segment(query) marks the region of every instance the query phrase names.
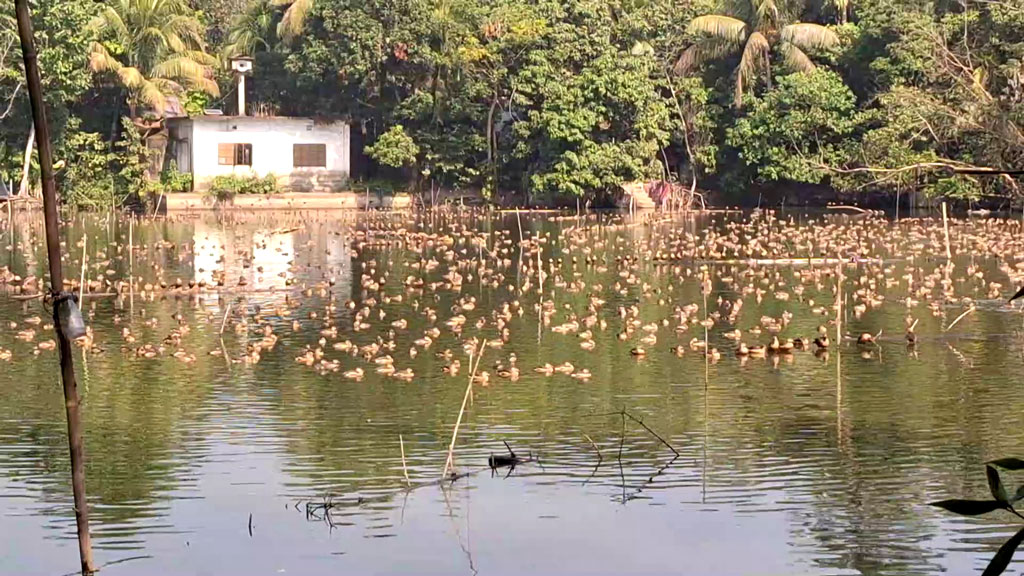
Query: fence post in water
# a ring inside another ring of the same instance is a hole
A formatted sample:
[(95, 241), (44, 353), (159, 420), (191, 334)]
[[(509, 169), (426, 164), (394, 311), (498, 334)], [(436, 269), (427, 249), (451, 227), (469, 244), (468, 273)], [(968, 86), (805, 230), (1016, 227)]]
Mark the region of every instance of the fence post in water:
[(70, 306), (68, 302), (61, 303), (71, 295), (63, 292), (63, 276), (56, 201), (56, 194), (49, 134), (33, 36), (33, 32), (27, 0), (15, 0), (15, 9), (37, 142), (42, 183), (46, 239), (54, 312), (54, 327), (59, 344), (61, 371), (67, 418), (74, 502), (82, 573), (96, 572), (92, 557), (85, 486), (83, 434), (79, 411), (79, 402), (70, 341), (64, 332), (58, 313), (62, 306)]

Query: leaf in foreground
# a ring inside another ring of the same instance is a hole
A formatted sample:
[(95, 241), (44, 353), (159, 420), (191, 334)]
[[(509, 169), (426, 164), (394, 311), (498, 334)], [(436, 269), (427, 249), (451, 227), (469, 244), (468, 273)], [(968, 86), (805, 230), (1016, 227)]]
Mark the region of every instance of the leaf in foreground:
[(997, 510), (1004, 507), (1004, 504), (995, 500), (973, 500), (951, 499), (930, 503), (930, 505), (942, 508), (948, 511), (958, 514), (968, 516), (974, 516), (983, 514)]
[(989, 462), (989, 464), (1008, 470), (1020, 470), (1024, 469), (1024, 459), (1016, 458), (1003, 458)]
[(994, 498), (1000, 502), (1005, 503), (1009, 503), (1009, 498), (1006, 490), (1002, 483), (997, 470), (993, 467), (989, 465), (986, 465), (986, 472), (989, 488)]
[(1012, 559), (1015, 552), (1018, 547), (1024, 540), (1024, 528), (1021, 528), (1013, 537), (1003, 544), (984, 571), (982, 576), (999, 576), (1007, 567)]

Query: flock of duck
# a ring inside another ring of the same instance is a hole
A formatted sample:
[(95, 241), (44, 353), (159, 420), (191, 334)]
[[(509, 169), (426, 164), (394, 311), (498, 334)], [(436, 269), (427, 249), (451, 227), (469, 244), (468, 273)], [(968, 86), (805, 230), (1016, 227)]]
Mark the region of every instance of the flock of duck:
[[(100, 228), (88, 244), (83, 236), (65, 245), (66, 289), (84, 293), (90, 331), (75, 344), (97, 355), (115, 347), (129, 357), (196, 362), (201, 355), (219, 357), (229, 364), (257, 364), (284, 344), (296, 363), (319, 373), (359, 381), (369, 374), (409, 382), (431, 369), (452, 377), (466, 372), (478, 384), (521, 378), (513, 334), (574, 336), (583, 352), (622, 353), (641, 359), (665, 347), (673, 355), (699, 354), (714, 363), (723, 357), (784, 359), (805, 350), (822, 354), (844, 344), (870, 350), (887, 341), (880, 329), (847, 334), (847, 326), (867, 326), (880, 310), (898, 310), (904, 321), (902, 341), (912, 348), (918, 343), (919, 323), (931, 316), (938, 334), (980, 305), (1006, 308), (1004, 287), (1024, 282), (1021, 222), (1007, 219), (956, 220), (947, 233), (938, 219), (912, 219), (895, 222), (879, 217), (785, 215), (763, 210), (744, 216), (535, 215), (457, 210), (420, 213), (368, 213), (339, 220), (328, 217), (255, 216), (175, 240), (134, 242), (122, 222)], [(43, 235), (37, 218), (6, 227), (4, 249), (18, 265), (0, 265), (0, 362), (41, 355), (56, 348), (42, 295)], [(542, 358), (526, 370), (544, 377), (563, 375), (585, 382), (595, 375), (574, 358)], [(237, 232), (255, 224), (263, 230), (257, 239)], [(491, 357), (483, 370), (476, 366), (485, 350)], [(188, 229), (191, 222), (183, 218), (168, 224)], [(420, 355), (431, 355), (433, 362), (413, 362)], [(566, 347), (542, 348), (553, 356)]]

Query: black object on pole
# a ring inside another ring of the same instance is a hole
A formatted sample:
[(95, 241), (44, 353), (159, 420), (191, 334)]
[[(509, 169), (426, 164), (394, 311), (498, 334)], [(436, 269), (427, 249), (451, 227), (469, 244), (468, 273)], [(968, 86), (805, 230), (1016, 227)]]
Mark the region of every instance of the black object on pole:
[(64, 331), (68, 324), (67, 319), (78, 312), (71, 295), (63, 291), (63, 277), (55, 184), (52, 163), (51, 145), (33, 35), (33, 30), (27, 0), (15, 0), (15, 9), (35, 130), (42, 181), (45, 229), (54, 315), (54, 326), (59, 346), (62, 381), (65, 400), (72, 474), (72, 484), (82, 573), (89, 574), (95, 571), (92, 556), (85, 485), (84, 444), (77, 389), (70, 341)]

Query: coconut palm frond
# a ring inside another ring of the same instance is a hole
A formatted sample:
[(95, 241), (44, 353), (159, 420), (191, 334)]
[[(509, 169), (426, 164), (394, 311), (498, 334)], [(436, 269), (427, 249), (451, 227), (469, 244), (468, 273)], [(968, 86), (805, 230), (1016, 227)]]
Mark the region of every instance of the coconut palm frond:
[(138, 103), (143, 104), (153, 109), (157, 114), (162, 116), (167, 106), (165, 94), (156, 83), (143, 79), (142, 83), (133, 90), (134, 97)]
[(259, 50), (269, 50), (272, 37), (275, 33), (274, 26), (274, 16), (276, 11), (274, 7), (274, 0), (260, 0), (250, 5), (246, 10), (234, 19), (228, 32), (225, 44), (222, 48), (221, 55), (225, 58), (231, 58), (237, 56), (252, 56)]
[(774, 0), (754, 0), (756, 4), (755, 12), (757, 20), (757, 29), (772, 29), (777, 25), (780, 19), (779, 10)]
[(747, 41), (743, 51), (739, 67), (741, 73), (748, 76), (755, 74), (757, 70), (757, 66), (762, 62), (770, 50), (770, 45), (766, 37), (760, 32), (754, 32)]
[(173, 35), (189, 48), (200, 48), (204, 47), (205, 41), (202, 26), (192, 15), (183, 14), (174, 16), (168, 20), (162, 26), (168, 35)]
[(789, 42), (783, 42), (779, 44), (779, 50), (783, 56), (787, 65), (793, 70), (801, 72), (808, 72), (815, 69), (815, 65), (803, 50)]
[(171, 79), (165, 78), (151, 78), (151, 83), (159, 89), (166, 95), (180, 95), (186, 90), (181, 84)]
[(733, 52), (736, 48), (733, 43), (713, 38), (708, 38), (686, 48), (673, 66), (673, 73), (680, 75), (685, 75), (701, 64), (706, 62), (724, 57)]
[(109, 53), (105, 46), (98, 42), (92, 42), (90, 46), (89, 61), (89, 66), (92, 71), (98, 73), (107, 71), (111, 71), (115, 72), (122, 67), (121, 63)]
[(758, 66), (767, 60), (770, 49), (770, 45), (766, 37), (760, 32), (754, 32), (749, 38), (744, 48), (736, 74), (735, 105), (741, 106), (745, 86), (752, 82), (757, 72)]
[(92, 19), (89, 23), (88, 26), (93, 33), (99, 35), (108, 34), (113, 36), (126, 38), (130, 36), (126, 25), (120, 14), (112, 6), (106, 5)]
[(150, 77), (176, 80), (194, 89), (200, 90), (212, 96), (219, 96), (219, 89), (216, 83), (211, 78), (210, 67), (199, 63), (186, 57), (177, 57), (166, 60), (153, 68)]
[(155, 52), (177, 52), (185, 49), (184, 44), (177, 35), (171, 34), (167, 34), (163, 28), (155, 26), (148, 26), (137, 33), (137, 43), (153, 48), (151, 49)]
[(286, 10), (278, 26), (278, 34), (282, 39), (289, 40), (301, 33), (305, 25), (306, 18), (313, 5), (313, 0), (294, 0)]
[(199, 50), (185, 50), (177, 55), (191, 60), (208, 68), (212, 68), (217, 66), (220, 64), (220, 60), (215, 56)]
[(795, 23), (783, 27), (780, 33), (780, 39), (784, 42), (789, 42), (803, 49), (811, 49), (833, 47), (839, 43), (839, 38), (833, 31), (824, 26), (808, 23)]
[(748, 33), (748, 27), (746, 23), (736, 18), (722, 15), (707, 15), (697, 17), (690, 21), (687, 31), (694, 34), (703, 34), (738, 44), (743, 42), (746, 38)]
[(137, 68), (123, 66), (114, 70), (122, 85), (130, 91), (140, 91), (148, 82), (141, 72)]

